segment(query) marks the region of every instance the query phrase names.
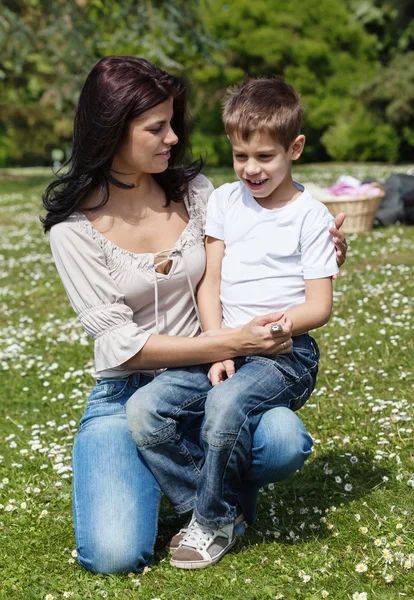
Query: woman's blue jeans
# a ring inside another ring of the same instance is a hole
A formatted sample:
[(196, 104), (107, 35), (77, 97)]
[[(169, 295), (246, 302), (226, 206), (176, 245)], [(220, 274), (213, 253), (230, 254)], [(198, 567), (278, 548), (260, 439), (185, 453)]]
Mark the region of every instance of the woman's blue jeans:
[[(157, 482), (139, 452), (128, 430), (125, 408), (128, 399), (142, 386), (151, 384), (152, 378), (137, 374), (126, 378), (100, 380), (90, 395), (74, 444), (73, 457), (73, 509), (78, 558), (81, 565), (90, 571), (102, 573), (119, 573), (138, 572), (152, 562), (156, 537), (161, 492)], [(312, 440), (298, 416), (290, 408), (278, 407), (267, 412), (262, 418), (253, 436), (252, 462), (248, 477), (250, 489), (243, 499), (243, 508), (250, 521), (254, 520), (256, 490), (267, 483), (283, 480), (302, 467), (312, 448)], [(199, 435), (199, 430), (188, 433), (189, 445), (192, 437)]]

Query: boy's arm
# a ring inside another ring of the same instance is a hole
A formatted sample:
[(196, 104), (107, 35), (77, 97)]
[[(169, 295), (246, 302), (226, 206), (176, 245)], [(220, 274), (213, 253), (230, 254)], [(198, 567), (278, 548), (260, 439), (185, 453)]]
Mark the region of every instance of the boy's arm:
[[(222, 309), (220, 299), (221, 269), (225, 246), (224, 241), (210, 236), (206, 236), (205, 246), (206, 248), (206, 270), (198, 288), (197, 299), (201, 322), (204, 330), (220, 329), (222, 320)], [(234, 373), (234, 363), (231, 359), (214, 363), (209, 370), (208, 376), (213, 387), (221, 382), (227, 377), (231, 377)]]
[(292, 335), (299, 335), (306, 332), (320, 327), (328, 322), (332, 311), (332, 281), (331, 277), (317, 279), (309, 279), (305, 280), (305, 303), (296, 306), (285, 311), (285, 316), (290, 318), (293, 322)]
[(220, 299), (221, 269), (225, 248), (224, 241), (210, 236), (206, 236), (205, 246), (206, 248), (206, 269), (203, 277), (199, 285), (197, 295), (197, 301), (203, 328), (205, 331), (213, 329), (220, 329), (222, 320), (222, 309)]

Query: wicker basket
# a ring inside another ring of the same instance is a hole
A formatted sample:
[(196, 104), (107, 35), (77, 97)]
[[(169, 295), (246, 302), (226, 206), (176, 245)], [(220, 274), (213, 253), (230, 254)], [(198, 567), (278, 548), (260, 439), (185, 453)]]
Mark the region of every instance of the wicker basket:
[(350, 233), (366, 231), (372, 229), (375, 216), (385, 192), (378, 183), (371, 183), (370, 186), (379, 188), (382, 192), (376, 196), (366, 196), (330, 195), (326, 193), (318, 193), (312, 189), (314, 185), (305, 183), (304, 186), (319, 200), (325, 204), (330, 212), (334, 217), (340, 212), (346, 212), (346, 218), (341, 230), (343, 233)]

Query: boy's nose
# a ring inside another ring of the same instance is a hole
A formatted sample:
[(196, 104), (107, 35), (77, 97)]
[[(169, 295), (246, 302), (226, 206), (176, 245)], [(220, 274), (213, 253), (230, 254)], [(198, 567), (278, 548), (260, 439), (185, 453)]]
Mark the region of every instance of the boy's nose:
[(259, 164), (255, 161), (248, 161), (245, 166), (245, 173), (248, 175), (256, 175), (256, 174), (260, 173), (261, 169)]

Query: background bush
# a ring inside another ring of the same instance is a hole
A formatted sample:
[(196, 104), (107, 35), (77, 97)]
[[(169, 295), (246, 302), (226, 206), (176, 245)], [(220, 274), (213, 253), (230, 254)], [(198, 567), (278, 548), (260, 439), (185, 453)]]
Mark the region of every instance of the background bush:
[(90, 68), (102, 57), (111, 54), (144, 56), (166, 69), (190, 80), (193, 91), (191, 102), (194, 153), (206, 156), (210, 166), (229, 166), (231, 159), (228, 144), (221, 127), (221, 102), (226, 88), (249, 75), (281, 75), (301, 92), (306, 111), (304, 130), (307, 140), (304, 161), (349, 160), (403, 161), (411, 159), (414, 143), (414, 5), (408, 0), (390, 0), (386, 3), (375, 0), (337, 2), (333, 0), (254, 0), (143, 0), (137, 3), (133, 0), (77, 0), (68, 3), (64, 0), (3, 0), (0, 15), (0, 166), (50, 164), (51, 150), (57, 147), (69, 152), (74, 110), (83, 81)]

